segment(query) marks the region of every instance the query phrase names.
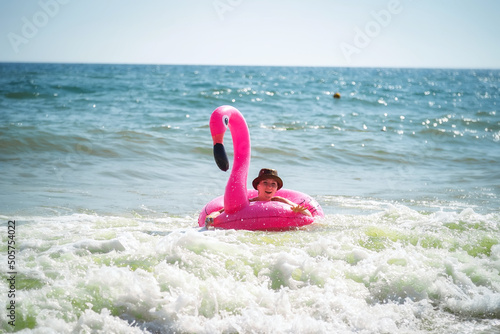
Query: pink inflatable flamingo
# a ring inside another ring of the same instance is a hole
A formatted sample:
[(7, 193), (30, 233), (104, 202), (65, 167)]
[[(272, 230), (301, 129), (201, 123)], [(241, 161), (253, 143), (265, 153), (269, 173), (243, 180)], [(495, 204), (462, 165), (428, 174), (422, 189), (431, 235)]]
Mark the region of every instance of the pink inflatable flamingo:
[(205, 205), (200, 214), (198, 220), (199, 226), (205, 226), (205, 220), (206, 216), (216, 211), (225, 210), (215, 218), (211, 226), (218, 228), (254, 230), (285, 230), (311, 224), (317, 216), (323, 217), (323, 212), (319, 204), (311, 197), (303, 193), (285, 189), (278, 190), (275, 196), (280, 196), (308, 208), (311, 213), (312, 217), (291, 210), (290, 205), (275, 201), (264, 202), (262, 201), (250, 202), (249, 199), (257, 196), (257, 190), (247, 190), (247, 179), (251, 153), (250, 137), (247, 124), (243, 116), (236, 108), (229, 106), (222, 106), (213, 111), (210, 120), (210, 128), (214, 145), (214, 159), (221, 170), (226, 171), (230, 168), (223, 144), (223, 137), (228, 127), (232, 136), (234, 152), (233, 167), (226, 186), (224, 195), (216, 198)]

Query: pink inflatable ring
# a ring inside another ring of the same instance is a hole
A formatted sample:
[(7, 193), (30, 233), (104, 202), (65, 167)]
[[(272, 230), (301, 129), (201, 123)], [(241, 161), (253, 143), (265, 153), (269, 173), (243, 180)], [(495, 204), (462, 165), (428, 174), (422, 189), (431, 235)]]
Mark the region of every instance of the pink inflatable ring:
[(223, 144), (223, 138), (227, 128), (230, 130), (233, 142), (234, 156), (232, 169), (226, 187), (224, 195), (216, 198), (205, 205), (198, 217), (199, 227), (205, 226), (205, 219), (209, 214), (224, 209), (221, 214), (215, 217), (211, 225), (216, 228), (254, 230), (286, 230), (310, 224), (318, 217), (324, 217), (323, 211), (317, 201), (308, 195), (300, 192), (286, 189), (281, 189), (276, 192), (276, 196), (281, 196), (297, 204), (304, 206), (311, 212), (312, 216), (305, 215), (301, 213), (292, 211), (290, 205), (276, 201), (258, 201), (250, 202), (249, 199), (257, 196), (257, 190), (247, 190), (247, 180), (251, 151), (249, 131), (245, 120), (241, 113), (235, 108), (230, 106), (222, 106), (213, 111), (210, 120), (210, 128), (214, 145), (214, 159), (221, 170), (226, 171), (230, 168)]

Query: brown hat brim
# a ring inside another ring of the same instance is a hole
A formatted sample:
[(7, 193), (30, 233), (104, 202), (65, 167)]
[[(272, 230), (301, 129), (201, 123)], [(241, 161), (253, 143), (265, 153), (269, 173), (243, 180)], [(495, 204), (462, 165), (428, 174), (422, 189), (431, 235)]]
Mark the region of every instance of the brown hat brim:
[(278, 190), (282, 188), (283, 184), (283, 183), (282, 179), (279, 176), (266, 174), (264, 175), (262, 175), (254, 179), (252, 182), (253, 187), (257, 190), (257, 187), (260, 182), (261, 181), (267, 179), (273, 179), (277, 182), (278, 186)]

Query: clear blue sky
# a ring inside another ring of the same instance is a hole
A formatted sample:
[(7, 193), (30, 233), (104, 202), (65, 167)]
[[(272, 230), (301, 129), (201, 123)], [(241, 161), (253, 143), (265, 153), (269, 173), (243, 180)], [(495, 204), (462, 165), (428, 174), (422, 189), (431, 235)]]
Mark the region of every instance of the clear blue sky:
[(49, 0), (0, 0), (0, 61), (39, 62), (194, 64), (321, 66), (500, 68), (500, 0), (262, 0)]

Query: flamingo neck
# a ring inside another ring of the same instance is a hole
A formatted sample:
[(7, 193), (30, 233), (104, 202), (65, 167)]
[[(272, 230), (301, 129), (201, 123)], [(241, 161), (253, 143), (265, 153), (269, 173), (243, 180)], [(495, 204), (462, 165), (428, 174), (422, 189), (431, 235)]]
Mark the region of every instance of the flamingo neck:
[(248, 127), (244, 118), (239, 112), (234, 112), (231, 116), (229, 127), (233, 142), (234, 157), (233, 158), (233, 166), (226, 187), (224, 197), (224, 202), (225, 212), (230, 213), (236, 212), (248, 205), (247, 182), (251, 148)]

